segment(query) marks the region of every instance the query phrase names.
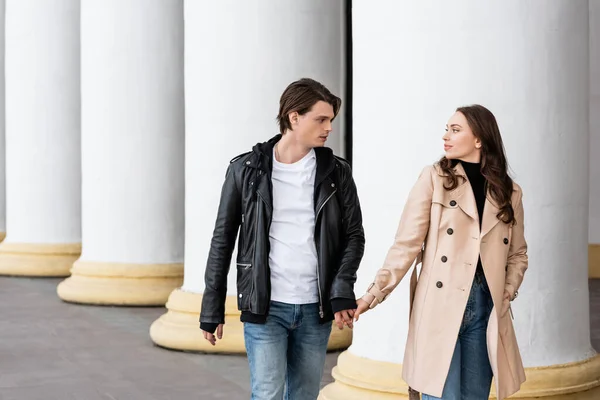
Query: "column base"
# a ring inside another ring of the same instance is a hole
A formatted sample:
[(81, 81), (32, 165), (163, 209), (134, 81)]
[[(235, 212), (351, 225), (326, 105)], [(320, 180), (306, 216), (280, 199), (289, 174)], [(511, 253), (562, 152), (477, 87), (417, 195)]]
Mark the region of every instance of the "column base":
[[(204, 338), (199, 327), (199, 316), (202, 299), (202, 294), (183, 291), (177, 288), (170, 296), (166, 306), (168, 311), (153, 323), (150, 329), (150, 335), (153, 341), (159, 346), (171, 349), (189, 351), (198, 351), (212, 353), (233, 353), (242, 354), (246, 353), (243, 335), (243, 325), (240, 321), (240, 313), (237, 308), (237, 300), (235, 296), (227, 296), (225, 308), (225, 323), (223, 339), (219, 340), (215, 346), (210, 345)], [(340, 331), (337, 327), (332, 329), (332, 333), (329, 340), (328, 350), (341, 350), (346, 348), (351, 344), (352, 332), (348, 327)]]
[(81, 243), (63, 244), (50, 244), (10, 243), (4, 242), (0, 244), (0, 275), (39, 277), (62, 277), (69, 276), (72, 265), (79, 258), (81, 251)]
[(181, 285), (183, 281), (183, 264), (137, 264), (115, 263), (83, 261), (79, 260), (74, 263), (71, 272), (71, 276), (59, 284), (57, 288), (58, 295), (63, 301), (83, 304), (133, 306), (161, 306), (165, 304), (172, 290)]
[(589, 244), (588, 249), (588, 256), (589, 274), (589, 278), (594, 279), (600, 279), (600, 244)]
[[(402, 365), (361, 358), (345, 350), (339, 357), (338, 364), (332, 371), (335, 382), (322, 389), (318, 400), (387, 400), (408, 399), (408, 387), (401, 377), (402, 373)], [(528, 399), (537, 398), (551, 400), (591, 400), (600, 398), (600, 354), (583, 361), (544, 367), (526, 368), (527, 380), (519, 392), (510, 397), (510, 399)], [(495, 389), (493, 384), (490, 399), (495, 399)]]

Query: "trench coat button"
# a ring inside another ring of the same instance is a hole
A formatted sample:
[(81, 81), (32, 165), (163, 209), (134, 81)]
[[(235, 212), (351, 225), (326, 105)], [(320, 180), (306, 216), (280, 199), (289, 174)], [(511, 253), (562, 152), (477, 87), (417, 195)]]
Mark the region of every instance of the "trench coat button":
[(239, 298), (242, 298), (243, 296), (244, 295), (240, 293), (239, 296)]
[(503, 241), (505, 245), (506, 243), (506, 246), (509, 242), (508, 238), (504, 238)]
[(447, 235), (452, 235), (454, 231), (453, 230), (452, 228), (448, 228), (447, 233), (449, 234)]
[(443, 283), (440, 281), (439, 280), (436, 284), (437, 288), (441, 288), (443, 287)]
[(246, 161), (246, 164), (249, 165), (252, 163), (250, 161)]
[(449, 205), (450, 203), (450, 207), (451, 206), (453, 207), (457, 205), (455, 204), (457, 204), (455, 200), (451, 200), (453, 201), (450, 201)]
[(335, 183), (331, 183), (331, 187), (335, 187)]
[(442, 256), (441, 259), (441, 261), (445, 263), (447, 261), (447, 257), (446, 256)]

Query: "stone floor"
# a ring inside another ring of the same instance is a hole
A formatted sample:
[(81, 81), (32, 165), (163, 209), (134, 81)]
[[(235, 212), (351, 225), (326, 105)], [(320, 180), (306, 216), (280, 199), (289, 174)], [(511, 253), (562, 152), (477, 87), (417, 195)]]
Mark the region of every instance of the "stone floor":
[[(149, 326), (165, 310), (161, 308), (123, 308), (78, 306), (61, 302), (56, 295), (57, 279), (0, 278), (0, 400), (152, 400), (217, 399), (236, 400), (249, 398), (247, 362), (244, 356), (221, 356), (171, 351), (154, 346), (148, 335)], [(600, 280), (590, 281), (591, 302), (592, 342), (596, 349), (600, 349)], [(324, 385), (331, 381), (330, 370), (336, 364), (337, 352), (328, 355)]]

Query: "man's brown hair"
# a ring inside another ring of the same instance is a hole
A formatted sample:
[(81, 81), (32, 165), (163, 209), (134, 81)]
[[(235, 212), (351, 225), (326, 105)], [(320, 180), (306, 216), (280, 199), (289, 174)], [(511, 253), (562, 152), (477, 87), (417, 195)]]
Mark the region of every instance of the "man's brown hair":
[(338, 114), (341, 104), (341, 99), (333, 94), (321, 83), (309, 78), (303, 78), (292, 83), (286, 88), (281, 96), (280, 101), (279, 113), (277, 117), (281, 135), (288, 130), (292, 130), (288, 115), (293, 112), (298, 112), (301, 116), (310, 111), (313, 106), (319, 101), (323, 101), (329, 104), (333, 107), (334, 117)]

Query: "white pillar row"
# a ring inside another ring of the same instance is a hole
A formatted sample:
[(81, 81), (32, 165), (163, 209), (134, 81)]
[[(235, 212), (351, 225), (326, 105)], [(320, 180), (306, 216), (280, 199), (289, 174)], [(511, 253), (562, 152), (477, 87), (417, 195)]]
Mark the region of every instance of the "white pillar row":
[[(5, 80), (0, 80), (0, 242), (4, 240), (6, 236), (6, 163), (5, 140)], [(5, 76), (5, 16), (6, 4), (5, 0), (0, 0), (0, 76)]]
[[(353, 14), (354, 72), (353, 153), (355, 178), (361, 192), (367, 242), (366, 254), (358, 274), (357, 291), (368, 289), (392, 242), (404, 203), (422, 168), (443, 156), (442, 137), (447, 120), (458, 106), (479, 103), (491, 109), (499, 123), (513, 177), (523, 187), (526, 237), (529, 244), (529, 267), (518, 298), (513, 304), (516, 333), (528, 379), (514, 398), (590, 399), (599, 397), (600, 359), (591, 347), (587, 261), (588, 209), (588, 95), (589, 89), (588, 2), (497, 0), (482, 2), (459, 0), (448, 3), (397, 2), (392, 1), (354, 2)], [(335, 382), (322, 390), (321, 400), (396, 399), (407, 398), (407, 387), (400, 376), (408, 326), (408, 275), (386, 302), (365, 314), (355, 326), (352, 346), (341, 354), (333, 371)]]
[(125, 2), (118, 0), (83, 0), (81, 4), (82, 84), (82, 197), (83, 201), (82, 218), (83, 247), (81, 257), (73, 266), (72, 276), (59, 285), (58, 294), (63, 300), (81, 303), (127, 305), (163, 305), (173, 289), (181, 285), (183, 276), (184, 216), (184, 99), (183, 76), (183, 5), (181, 0), (130, 0)]
[(590, 62), (590, 144), (589, 148), (590, 154), (590, 170), (589, 185), (590, 189), (589, 226), (589, 278), (600, 278), (600, 1), (594, 0), (589, 2)]
[[(8, 0), (6, 5), (5, 44), (6, 130), (6, 223), (9, 234), (0, 246), (0, 274), (36, 276), (67, 276), (74, 260), (79, 256), (81, 249), (81, 213), (80, 98), (79, 0), (40, 1), (28, 0)], [(4, 197), (0, 202), (0, 210), (4, 209)]]
[[(186, 38), (185, 72), (186, 80), (186, 241), (184, 285), (172, 293), (167, 304), (168, 312), (152, 325), (150, 335), (157, 344), (168, 348), (217, 352), (245, 352), (242, 327), (237, 309), (235, 263), (229, 271), (224, 338), (214, 347), (204, 340), (199, 329), (199, 314), (204, 286), (204, 273), (222, 185), (229, 162), (236, 155), (249, 151), (255, 143), (267, 140), (279, 132), (276, 123), (280, 96), (288, 84), (303, 77), (310, 77), (321, 82), (343, 99), (345, 76), (345, 34), (344, 1), (297, 0), (281, 0), (274, 2), (257, 0), (245, 1), (224, 0), (203, 2), (189, 1), (185, 2)], [(334, 133), (328, 143), (340, 155), (343, 133), (343, 111), (334, 122)], [(330, 341), (330, 348), (348, 347), (352, 333), (336, 329)]]

